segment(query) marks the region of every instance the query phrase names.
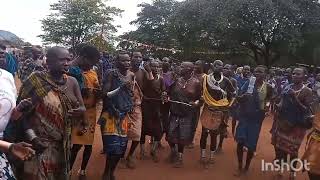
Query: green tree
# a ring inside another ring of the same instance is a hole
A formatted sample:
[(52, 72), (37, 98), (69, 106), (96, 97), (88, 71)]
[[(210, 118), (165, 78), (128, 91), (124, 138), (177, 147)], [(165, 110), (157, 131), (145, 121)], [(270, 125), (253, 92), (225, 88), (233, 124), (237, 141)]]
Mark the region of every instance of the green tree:
[[(196, 25), (200, 26), (194, 33), (196, 36), (195, 40), (200, 42), (206, 40), (204, 45), (214, 50), (225, 49), (225, 51), (232, 50), (243, 52), (247, 52), (247, 55), (251, 57), (258, 63), (262, 63), (269, 66), (279, 59), (282, 54), (292, 48), (299, 45), (301, 42), (303, 28), (310, 29), (310, 24), (320, 23), (317, 21), (320, 9), (319, 3), (313, 0), (227, 0), (223, 1), (215, 0), (190, 0), (185, 2), (184, 9), (178, 11), (185, 15), (178, 14), (177, 17), (187, 16), (183, 20), (194, 27)], [(185, 28), (185, 30), (190, 30), (190, 28)], [(195, 8), (194, 11), (189, 9)], [(314, 13), (307, 13), (311, 11)], [(181, 24), (182, 20), (178, 23)]]
[(124, 37), (144, 43), (169, 48), (183, 49), (185, 57), (190, 57), (196, 54), (238, 54), (239, 56), (244, 54), (251, 58), (257, 63), (261, 63), (269, 66), (276, 62), (283, 56), (290, 56), (298, 58), (305, 55), (300, 51), (300, 48), (318, 47), (318, 42), (311, 37), (318, 37), (320, 26), (320, 3), (316, 0), (208, 0), (189, 0), (178, 2), (171, 0), (155, 0), (150, 4), (143, 4), (137, 20), (132, 23), (138, 25), (138, 29), (125, 34)]
[(42, 29), (44, 34), (40, 35), (44, 42), (44, 43), (51, 44), (49, 43), (61, 44), (73, 47), (81, 43), (88, 41), (99, 34), (104, 34), (110, 40), (114, 39), (113, 33), (117, 31), (115, 26), (112, 24), (114, 16), (117, 16), (121, 14), (122, 10), (114, 7), (107, 6), (103, 0), (60, 0), (56, 3), (52, 4), (50, 9), (52, 12), (50, 15), (42, 20)]
[(138, 27), (136, 31), (132, 31), (123, 35), (122, 38), (136, 40), (142, 43), (153, 45), (155, 45), (166, 48), (170, 48), (175, 46), (175, 40), (172, 35), (170, 31), (170, 19), (173, 13), (174, 13), (178, 6), (177, 7), (178, 2), (174, 0), (155, 0), (151, 3), (144, 3), (137, 5), (143, 9), (138, 14), (138, 18), (130, 23)]

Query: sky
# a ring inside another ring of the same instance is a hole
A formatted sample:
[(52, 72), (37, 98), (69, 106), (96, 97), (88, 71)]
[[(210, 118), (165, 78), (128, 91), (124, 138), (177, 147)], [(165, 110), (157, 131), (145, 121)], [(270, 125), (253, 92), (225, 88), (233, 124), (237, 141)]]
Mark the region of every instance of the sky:
[[(34, 44), (41, 44), (41, 40), (38, 35), (42, 34), (41, 28), (41, 24), (40, 20), (42, 19), (50, 13), (49, 9), (51, 4), (56, 2), (59, 0), (1, 0), (0, 21), (0, 30), (4, 30), (9, 31), (15, 34), (21, 38), (25, 41)], [(106, 2), (107, 5), (117, 7), (123, 10), (122, 17), (116, 17), (114, 24), (117, 25), (121, 25), (121, 27), (118, 31), (118, 35), (135, 29), (136, 27), (129, 24), (131, 21), (136, 19), (137, 14), (140, 10), (137, 5), (144, 2), (150, 2), (153, 0), (110, 0)]]

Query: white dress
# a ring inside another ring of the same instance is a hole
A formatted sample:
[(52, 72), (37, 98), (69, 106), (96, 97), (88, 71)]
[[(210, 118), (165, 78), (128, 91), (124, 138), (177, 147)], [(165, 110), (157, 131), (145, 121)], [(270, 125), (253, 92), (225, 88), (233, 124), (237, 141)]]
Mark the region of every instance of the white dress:
[[(0, 141), (3, 137), (3, 133), (10, 119), (10, 118), (12, 111), (16, 106), (16, 104), (17, 92), (12, 74), (5, 70), (0, 68)], [(15, 178), (9, 163), (4, 153), (0, 152), (0, 179), (3, 180), (15, 180)]]

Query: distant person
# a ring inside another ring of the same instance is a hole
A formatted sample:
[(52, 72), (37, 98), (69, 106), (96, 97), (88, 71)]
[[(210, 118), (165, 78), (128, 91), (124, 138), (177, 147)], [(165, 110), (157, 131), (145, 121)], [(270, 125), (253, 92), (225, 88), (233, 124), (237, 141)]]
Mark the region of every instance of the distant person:
[(19, 67), (19, 77), (22, 82), (28, 78), (31, 74), (32, 73), (36, 71), (44, 71), (45, 69), (45, 67), (42, 59), (39, 58), (42, 56), (42, 52), (41, 49), (34, 47), (32, 47), (31, 50), (31, 58), (30, 56), (27, 60), (23, 61)]

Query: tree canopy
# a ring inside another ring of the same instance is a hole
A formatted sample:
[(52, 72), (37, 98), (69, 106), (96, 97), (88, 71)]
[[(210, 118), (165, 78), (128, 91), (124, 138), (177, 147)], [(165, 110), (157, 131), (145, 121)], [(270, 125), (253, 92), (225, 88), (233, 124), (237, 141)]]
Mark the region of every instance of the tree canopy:
[(319, 41), (315, 41), (310, 37), (319, 37), (320, 28), (320, 3), (316, 0), (208, 0), (188, 0), (180, 2), (173, 0), (154, 0), (151, 4), (141, 4), (142, 9), (137, 19), (131, 23), (138, 26), (138, 30), (127, 33), (123, 37), (143, 43), (155, 45), (160, 47), (181, 49), (185, 55), (190, 56), (195, 53), (198, 54), (214, 54), (218, 52), (222, 52), (226, 54), (240, 54), (250, 58), (256, 63), (261, 63), (269, 66), (277, 62), (283, 56), (296, 59), (305, 58), (299, 49), (312, 46), (313, 49), (320, 45)]
[(103, 0), (60, 0), (56, 3), (52, 4), (50, 9), (52, 13), (42, 20), (42, 29), (44, 34), (40, 35), (44, 43), (51, 44), (49, 43), (61, 44), (73, 47), (81, 43), (89, 41), (93, 38), (99, 36), (98, 34), (103, 34), (110, 41), (112, 41), (114, 37), (113, 34), (117, 31), (116, 26), (113, 25), (113, 18), (120, 15), (122, 11), (118, 8), (112, 7), (106, 5)]

